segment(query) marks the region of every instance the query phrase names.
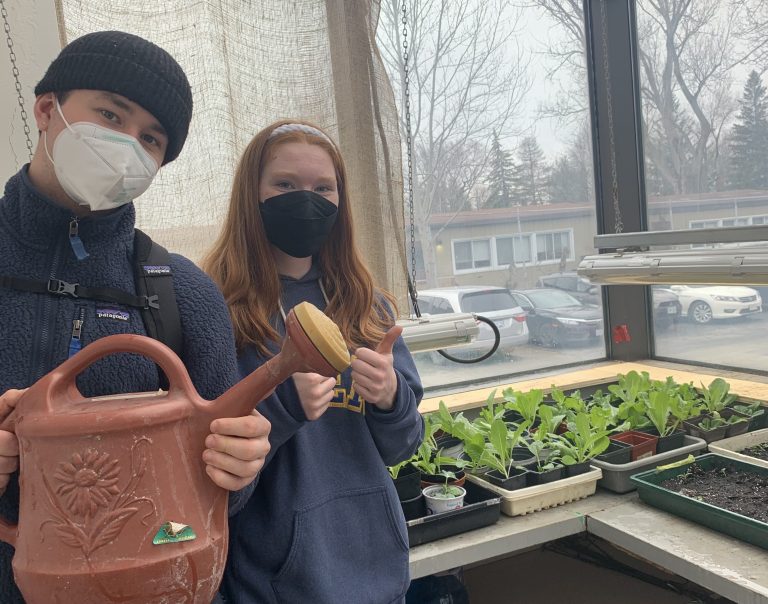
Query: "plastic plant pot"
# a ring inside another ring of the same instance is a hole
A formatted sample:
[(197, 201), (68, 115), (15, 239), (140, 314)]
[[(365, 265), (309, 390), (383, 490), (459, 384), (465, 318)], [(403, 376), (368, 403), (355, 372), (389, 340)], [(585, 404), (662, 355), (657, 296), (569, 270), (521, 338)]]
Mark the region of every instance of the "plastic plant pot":
[(401, 501), (401, 505), (406, 521), (407, 521), (426, 516), (425, 499), (423, 495), (420, 491), (417, 497), (407, 500)]
[(602, 453), (595, 458), (606, 463), (619, 464), (629, 463), (631, 460), (631, 447), (629, 444), (619, 441), (611, 441), (607, 449)]
[(563, 477), (564, 470), (564, 466), (559, 466), (550, 470), (546, 470), (541, 472), (533, 470), (529, 470), (527, 474), (527, 482), (528, 486), (532, 486), (550, 483), (558, 480)]
[(536, 464), (536, 458), (527, 447), (514, 447), (511, 452), (511, 457), (514, 466), (530, 467)]
[(497, 470), (490, 471), (482, 477), (495, 485), (507, 490), (514, 490), (526, 487), (527, 485), (527, 470), (525, 469), (512, 468), (510, 471), (510, 475), (507, 479)]
[[(443, 485), (446, 480), (445, 476), (438, 474), (435, 475), (420, 473), (420, 485), (422, 489), (434, 485)], [(463, 486), (466, 476), (464, 471), (459, 469), (454, 466), (445, 466), (444, 469), (453, 472), (456, 478), (448, 480), (448, 484), (459, 486)]]
[(728, 420), (734, 417), (739, 417), (743, 419), (743, 421), (737, 421), (734, 423), (729, 423), (727, 426), (725, 436), (726, 438), (746, 433), (749, 428), (749, 424), (750, 420), (748, 416), (732, 409), (726, 408), (720, 414), (722, 418)]
[(657, 437), (658, 439), (656, 450), (656, 454), (662, 453), (679, 448), (683, 446), (686, 433), (681, 429), (676, 430), (665, 436), (659, 436), (658, 430), (654, 427), (637, 430)]
[(420, 474), (417, 468), (411, 465), (407, 465), (400, 470), (398, 477), (393, 479), (399, 500), (402, 501), (410, 500), (421, 495)]
[(627, 443), (631, 446), (631, 461), (635, 461), (655, 454), (658, 440), (658, 437), (639, 431), (630, 430), (610, 436), (610, 440)]
[(464, 444), (462, 440), (456, 437), (445, 434), (436, 438), (436, 448), (439, 452), (439, 455), (447, 457), (459, 458), (464, 453)]
[(443, 491), (443, 485), (432, 485), (423, 490), (427, 512), (429, 515), (442, 513), (462, 508), (466, 491), (463, 487), (452, 486), (460, 491), (460, 495), (451, 496), (447, 497), (441, 496)]
[(564, 465), (564, 477), (567, 478), (579, 475), (590, 471), (590, 460), (582, 462), (568, 465)]
[(691, 418), (684, 422), (684, 429), (692, 436), (700, 438), (704, 440), (708, 443), (725, 438), (725, 437), (729, 425), (725, 425), (709, 430), (705, 430), (698, 425), (702, 421), (706, 418), (711, 418), (712, 416), (708, 414), (704, 414)]

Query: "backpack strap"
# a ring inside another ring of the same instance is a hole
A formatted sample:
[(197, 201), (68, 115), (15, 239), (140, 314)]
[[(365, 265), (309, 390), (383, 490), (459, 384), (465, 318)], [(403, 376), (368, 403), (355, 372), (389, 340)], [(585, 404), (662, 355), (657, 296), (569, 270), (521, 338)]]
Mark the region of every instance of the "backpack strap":
[(83, 298), (103, 302), (120, 304), (141, 309), (159, 308), (157, 296), (134, 295), (115, 288), (82, 286), (78, 283), (70, 283), (53, 278), (46, 281), (38, 281), (9, 276), (0, 275), (0, 287), (34, 293), (48, 294), (54, 296), (69, 296), (75, 298)]
[(138, 229), (135, 229), (134, 244), (135, 281), (137, 296), (158, 302), (140, 309), (147, 335), (165, 344), (181, 357), (183, 349), (183, 339), (180, 315), (176, 300), (169, 252), (163, 247), (155, 242), (147, 235)]

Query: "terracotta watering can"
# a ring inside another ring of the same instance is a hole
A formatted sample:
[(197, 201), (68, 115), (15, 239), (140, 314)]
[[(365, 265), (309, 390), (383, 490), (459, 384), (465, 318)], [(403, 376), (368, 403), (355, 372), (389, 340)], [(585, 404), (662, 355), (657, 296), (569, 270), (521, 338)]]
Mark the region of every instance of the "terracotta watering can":
[[(28, 604), (101, 604), (113, 602), (140, 604), (211, 604), (222, 576), (227, 550), (227, 492), (213, 483), (205, 472), (202, 454), (212, 419), (247, 415), (272, 389), (297, 371), (315, 372), (332, 378), (350, 365), (349, 353), (336, 325), (311, 304), (303, 303), (287, 314), (286, 335), (281, 352), (213, 402), (200, 399), (181, 360), (168, 348), (157, 340), (135, 335), (113, 335), (92, 343), (29, 388), (0, 428), (15, 431), (20, 443), (20, 509), (18, 526), (0, 522), (0, 538), (16, 547), (13, 565), (15, 579)], [(116, 352), (140, 353), (152, 359), (163, 369), (169, 381), (168, 393), (147, 393), (85, 399), (76, 387), (75, 378), (98, 359)]]

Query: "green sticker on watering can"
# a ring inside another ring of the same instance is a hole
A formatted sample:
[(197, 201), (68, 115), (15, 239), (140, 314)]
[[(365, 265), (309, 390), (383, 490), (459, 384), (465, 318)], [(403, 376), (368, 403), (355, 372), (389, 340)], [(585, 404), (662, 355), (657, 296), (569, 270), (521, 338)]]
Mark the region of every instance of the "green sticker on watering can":
[(160, 544), (173, 543), (193, 540), (197, 537), (194, 531), (190, 526), (181, 523), (177, 523), (169, 521), (163, 524), (153, 540), (153, 544), (157, 545)]

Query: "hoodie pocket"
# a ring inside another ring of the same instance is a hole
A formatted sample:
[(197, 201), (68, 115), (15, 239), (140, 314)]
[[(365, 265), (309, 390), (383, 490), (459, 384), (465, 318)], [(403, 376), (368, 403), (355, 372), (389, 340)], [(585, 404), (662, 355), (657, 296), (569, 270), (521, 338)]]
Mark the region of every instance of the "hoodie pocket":
[(408, 551), (407, 536), (402, 514), (395, 507), (384, 486), (374, 488), (341, 492), (296, 512), (294, 518), (292, 544), (285, 562), (271, 584), (279, 602), (312, 602), (318, 604), (349, 602), (360, 604), (390, 602), (403, 597), (408, 585)]

